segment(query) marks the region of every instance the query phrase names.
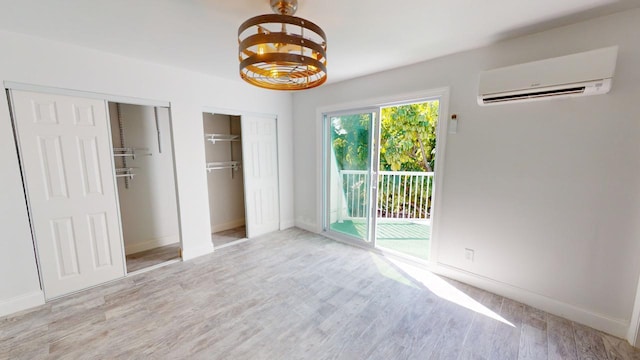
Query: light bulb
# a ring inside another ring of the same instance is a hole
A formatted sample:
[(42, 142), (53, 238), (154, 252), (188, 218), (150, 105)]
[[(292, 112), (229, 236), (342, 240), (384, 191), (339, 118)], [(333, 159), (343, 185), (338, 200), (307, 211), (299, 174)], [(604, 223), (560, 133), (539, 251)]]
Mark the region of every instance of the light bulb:
[(276, 48), (270, 43), (263, 43), (257, 45), (257, 54), (259, 55), (263, 55), (268, 53), (277, 52)]

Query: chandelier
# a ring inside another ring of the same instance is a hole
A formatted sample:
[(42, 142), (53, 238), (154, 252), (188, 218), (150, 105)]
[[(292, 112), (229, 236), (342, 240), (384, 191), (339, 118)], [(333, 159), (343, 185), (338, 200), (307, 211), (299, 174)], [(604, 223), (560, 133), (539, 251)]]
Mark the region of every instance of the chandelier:
[(270, 0), (271, 7), (276, 14), (261, 15), (249, 19), (240, 26), (238, 31), (240, 72), (241, 78), (253, 85), (264, 88), (276, 90), (300, 90), (313, 88), (321, 85), (326, 81), (327, 75), (326, 62), (326, 37), (324, 31), (314, 23), (292, 15), (296, 12), (298, 4), (297, 0)]

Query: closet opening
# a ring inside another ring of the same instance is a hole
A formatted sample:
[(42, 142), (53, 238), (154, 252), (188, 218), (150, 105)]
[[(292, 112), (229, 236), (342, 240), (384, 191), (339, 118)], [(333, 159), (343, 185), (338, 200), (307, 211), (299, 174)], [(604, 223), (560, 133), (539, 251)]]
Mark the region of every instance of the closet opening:
[(242, 133), (240, 116), (212, 113), (203, 113), (203, 122), (208, 188), (208, 193), (210, 212), (211, 236), (214, 248), (219, 248), (247, 238), (246, 224), (245, 191), (243, 164)]
[(169, 108), (109, 102), (109, 113), (115, 170), (127, 273), (159, 266), (168, 262), (180, 261), (181, 249), (179, 226), (173, 150)]

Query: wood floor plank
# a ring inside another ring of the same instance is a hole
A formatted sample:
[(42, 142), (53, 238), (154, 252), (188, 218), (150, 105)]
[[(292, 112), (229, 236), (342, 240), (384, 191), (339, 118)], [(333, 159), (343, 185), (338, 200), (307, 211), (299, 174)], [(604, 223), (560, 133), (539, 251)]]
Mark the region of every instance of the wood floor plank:
[(576, 342), (577, 354), (579, 360), (586, 360), (607, 359), (607, 356), (602, 336), (595, 330), (579, 324), (573, 323), (574, 330), (574, 334)]
[(0, 359), (100, 358), (117, 359), (148, 358), (165, 359), (386, 359), (546, 359), (639, 359), (640, 352), (624, 341), (453, 280), (441, 279), (423, 270), (401, 266), (380, 255), (332, 241), (298, 229), (289, 229), (217, 250), (212, 254), (133, 276), (51, 302), (37, 308), (0, 319)]
[(524, 308), (523, 317), (520, 340), (518, 359), (523, 360), (548, 359), (547, 323), (546, 314), (539, 310), (525, 305)]
[(132, 254), (126, 255), (126, 260), (127, 272), (131, 273), (148, 267), (160, 264), (164, 262), (180, 258), (180, 244), (176, 243)]
[[(500, 310), (503, 298), (497, 295), (491, 293), (485, 292), (483, 297), (480, 299), (480, 303), (489, 311), (489, 315), (482, 313), (476, 313), (473, 320), (463, 346), (463, 350), (460, 359), (487, 359), (492, 349), (491, 336), (494, 332), (500, 320), (496, 319)], [(496, 317), (491, 317), (492, 313)]]
[(223, 245), (246, 238), (246, 226), (241, 226), (232, 229), (221, 231), (211, 234), (211, 238), (215, 248)]
[(400, 348), (397, 343), (401, 342), (402, 338), (389, 329), (395, 329), (403, 319), (403, 315), (407, 312), (414, 302), (418, 301), (419, 295), (419, 291), (414, 288), (408, 287), (404, 284), (396, 283), (392, 292), (395, 297), (389, 298), (385, 306), (377, 311), (377, 317), (363, 334), (356, 342), (363, 341), (363, 346), (362, 351), (355, 352), (351, 352), (351, 359), (355, 356), (371, 357), (374, 352), (386, 353), (393, 349)]
[(547, 315), (548, 356), (548, 360), (577, 360), (577, 354), (575, 338), (573, 332), (573, 325), (571, 321), (549, 314)]
[(492, 349), (489, 358), (494, 359), (517, 359), (519, 348), (524, 307), (523, 305), (510, 299), (504, 298), (501, 306), (500, 314), (506, 321), (506, 323), (498, 323), (492, 338)]
[(405, 338), (404, 345), (404, 353), (401, 354), (401, 358), (412, 359), (428, 359), (435, 351), (443, 329), (448, 323), (453, 314), (447, 310), (451, 308), (452, 304), (442, 298), (436, 304), (433, 309), (426, 318), (420, 319), (408, 338)]
[(487, 360), (489, 359), (479, 354), (472, 351), (471, 349), (467, 348), (463, 348), (458, 360)]
[(473, 312), (452, 303), (448, 303), (448, 310), (452, 315), (446, 325), (442, 328), (440, 337), (435, 347), (434, 351), (428, 359), (456, 359), (461, 355), (462, 345), (471, 325), (474, 316)]

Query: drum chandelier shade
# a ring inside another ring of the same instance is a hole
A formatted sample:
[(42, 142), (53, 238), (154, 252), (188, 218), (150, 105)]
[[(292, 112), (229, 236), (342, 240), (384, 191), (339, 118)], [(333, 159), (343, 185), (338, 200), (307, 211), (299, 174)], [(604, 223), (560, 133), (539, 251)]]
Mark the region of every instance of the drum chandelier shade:
[(326, 36), (323, 30), (314, 23), (292, 15), (297, 9), (297, 0), (270, 0), (271, 7), (277, 14), (262, 15), (251, 18), (244, 22), (238, 29), (240, 73), (241, 78), (253, 85), (267, 89), (280, 90), (301, 90), (313, 88), (321, 85), (327, 80)]

